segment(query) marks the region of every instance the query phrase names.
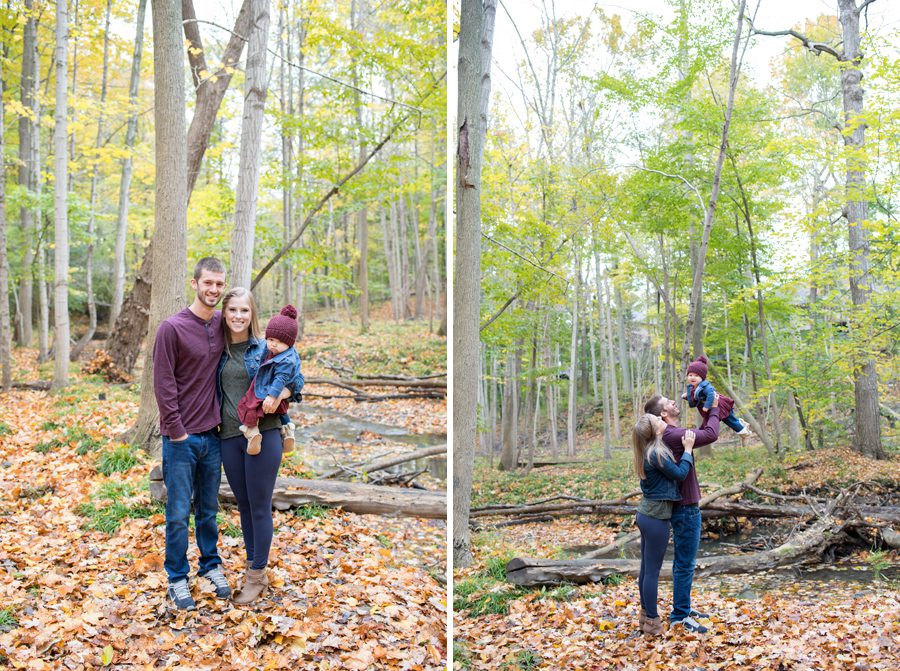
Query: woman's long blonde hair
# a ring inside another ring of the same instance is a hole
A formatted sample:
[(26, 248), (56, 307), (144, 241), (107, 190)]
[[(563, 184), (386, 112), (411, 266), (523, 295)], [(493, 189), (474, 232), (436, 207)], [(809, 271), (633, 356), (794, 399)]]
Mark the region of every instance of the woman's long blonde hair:
[(661, 436), (657, 435), (655, 420), (662, 421), (660, 418), (650, 413), (645, 413), (638, 420), (633, 429), (632, 436), (633, 447), (634, 467), (636, 473), (642, 481), (646, 476), (643, 463), (645, 458), (649, 460), (655, 457), (658, 465), (662, 465), (664, 459), (674, 460), (674, 456), (670, 448), (661, 440)]
[(225, 341), (226, 345), (225, 349), (229, 357), (232, 355), (231, 348), (232, 343), (231, 336), (231, 332), (226, 323), (225, 315), (228, 305), (233, 298), (246, 297), (249, 305), (251, 314), (250, 318), (249, 335), (251, 339), (258, 338), (260, 331), (258, 320), (257, 307), (252, 293), (247, 289), (243, 287), (234, 287), (224, 294), (222, 305), (222, 324), (224, 331)]

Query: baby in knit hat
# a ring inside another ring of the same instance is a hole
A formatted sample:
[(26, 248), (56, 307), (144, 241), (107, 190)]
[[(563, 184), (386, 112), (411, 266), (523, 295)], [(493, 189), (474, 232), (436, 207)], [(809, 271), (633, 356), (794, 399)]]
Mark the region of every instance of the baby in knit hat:
[[(681, 397), (687, 399), (690, 407), (697, 407), (704, 422), (708, 416), (716, 395), (716, 391), (712, 384), (706, 380), (708, 372), (708, 360), (706, 356), (702, 355), (688, 365), (686, 373), (686, 391)], [(741, 438), (742, 443), (751, 435), (751, 431), (733, 412), (734, 403), (733, 399), (719, 394), (719, 420), (734, 430)]]
[(294, 425), (287, 414), (289, 404), (286, 399), (279, 402), (278, 398), (286, 385), (299, 375), (301, 363), (299, 356), (294, 346), (298, 332), (297, 311), (292, 305), (286, 305), (279, 314), (269, 320), (265, 333), (269, 354), (258, 370), (248, 390), (239, 403), (237, 410), (238, 416), (242, 423), (240, 429), (248, 441), (247, 454), (258, 455), (261, 449), (262, 437), (257, 424), (265, 414), (279, 414), (282, 424), (283, 454), (290, 457), (295, 447)]

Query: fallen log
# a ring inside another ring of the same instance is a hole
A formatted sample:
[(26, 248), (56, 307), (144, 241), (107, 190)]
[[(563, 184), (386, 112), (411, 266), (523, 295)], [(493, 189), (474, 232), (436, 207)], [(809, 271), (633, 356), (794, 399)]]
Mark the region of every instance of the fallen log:
[[(819, 520), (805, 530), (787, 540), (784, 544), (770, 550), (738, 555), (718, 555), (696, 558), (695, 575), (709, 575), (760, 572), (788, 564), (816, 560), (830, 546), (843, 540), (846, 522), (839, 521), (829, 515)], [(582, 584), (601, 581), (613, 574), (637, 577), (640, 571), (640, 559), (595, 559), (549, 560), (525, 558), (515, 558), (506, 565), (507, 580), (514, 584), (527, 587), (565, 583)], [(671, 562), (667, 561), (663, 565), (660, 575), (662, 579), (671, 579)]]
[[(762, 474), (763, 468), (757, 468), (747, 474), (743, 481), (724, 488), (720, 488), (701, 499), (698, 506), (705, 511), (709, 504), (724, 496), (740, 493), (746, 489), (752, 487)], [(640, 530), (635, 530), (611, 543), (585, 554), (584, 558), (595, 558), (616, 552), (627, 545), (640, 539)]]
[[(435, 519), (446, 519), (447, 493), (407, 488), (383, 487), (368, 484), (278, 477), (273, 497), (273, 507), (279, 511), (310, 504), (337, 507), (359, 514), (395, 515)], [(161, 467), (157, 465), (150, 473), (150, 491), (153, 498), (164, 501), (166, 496)], [(235, 501), (234, 494), (224, 477), (219, 490), (220, 499), (231, 502)]]
[(534, 468), (567, 465), (582, 465), (594, 463), (596, 460), (584, 459), (548, 459), (536, 458), (530, 465), (527, 460), (519, 460), (518, 467), (526, 467), (530, 466)]
[(341, 465), (336, 469), (320, 476), (319, 479), (323, 480), (335, 478), (342, 475), (356, 475), (372, 473), (415, 460), (447, 453), (447, 446), (445, 444), (421, 449), (395, 456), (390, 456), (373, 460), (369, 462), (362, 462), (345, 466)]
[(364, 378), (340, 379), (320, 377), (306, 378), (306, 384), (324, 384), (347, 388), (369, 386), (413, 388), (434, 389), (447, 389), (447, 380), (433, 379), (416, 379), (412, 378), (398, 379), (389, 377), (373, 378)]

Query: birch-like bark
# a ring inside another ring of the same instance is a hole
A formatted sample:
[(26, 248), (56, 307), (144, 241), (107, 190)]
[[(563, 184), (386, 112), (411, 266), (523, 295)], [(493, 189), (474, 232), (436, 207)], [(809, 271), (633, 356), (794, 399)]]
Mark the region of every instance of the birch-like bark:
[[(77, 360), (84, 349), (93, 338), (97, 325), (97, 312), (93, 284), (93, 263), (95, 224), (99, 175), (98, 157), (95, 157), (95, 163), (93, 167), (90, 188), (90, 204), (87, 230), (88, 240), (85, 263), (85, 286), (89, 318), (89, 325), (87, 330), (72, 349), (70, 356), (72, 361)], [(107, 89), (109, 42), (109, 29), (112, 0), (107, 0), (105, 16), (103, 59), (101, 82), (101, 89), (100, 106), (98, 110), (97, 131), (95, 141), (95, 147), (98, 151), (102, 146), (103, 138), (103, 126)]]
[(269, 21), (269, 0), (250, 0), (250, 33), (247, 51), (246, 77), (240, 148), (240, 157), (235, 205), (235, 218), (231, 252), (230, 283), (234, 286), (248, 287), (251, 283), (255, 237), (256, 213), (262, 142), (262, 131), (265, 103), (267, 95), (266, 62)]
[(67, 208), (68, 196), (68, 155), (66, 150), (67, 134), (67, 80), (68, 60), (67, 51), (68, 29), (68, 10), (66, 2), (56, 2), (56, 101), (54, 134), (53, 138), (55, 155), (54, 162), (54, 243), (54, 295), (55, 361), (53, 387), (57, 389), (67, 386), (70, 344), (70, 329), (68, 309), (69, 244)]
[(577, 346), (578, 342), (579, 308), (581, 281), (581, 273), (579, 257), (576, 252), (574, 264), (576, 275), (575, 288), (572, 305), (572, 324), (571, 329), (568, 404), (567, 431), (567, 456), (575, 456), (576, 450), (577, 404)]

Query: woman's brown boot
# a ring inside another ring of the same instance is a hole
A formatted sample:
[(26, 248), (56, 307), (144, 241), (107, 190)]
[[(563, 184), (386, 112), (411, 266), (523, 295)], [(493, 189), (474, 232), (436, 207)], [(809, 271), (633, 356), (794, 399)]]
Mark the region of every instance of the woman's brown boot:
[(236, 605), (246, 605), (252, 603), (266, 594), (268, 586), (268, 580), (265, 568), (259, 569), (254, 569), (250, 568), (246, 571), (245, 578), (245, 582), (234, 596), (232, 600)]
[(646, 634), (657, 636), (662, 634), (663, 630), (663, 624), (660, 617), (656, 617), (654, 618), (646, 618), (644, 622), (641, 626), (641, 631)]
[(647, 615), (645, 610), (642, 606), (640, 609), (639, 618), (639, 628), (642, 629), (644, 624), (647, 620)]

